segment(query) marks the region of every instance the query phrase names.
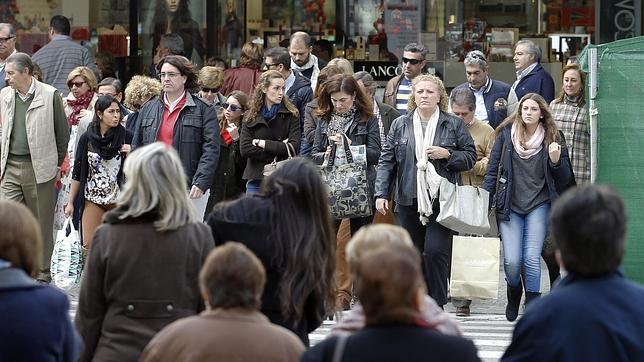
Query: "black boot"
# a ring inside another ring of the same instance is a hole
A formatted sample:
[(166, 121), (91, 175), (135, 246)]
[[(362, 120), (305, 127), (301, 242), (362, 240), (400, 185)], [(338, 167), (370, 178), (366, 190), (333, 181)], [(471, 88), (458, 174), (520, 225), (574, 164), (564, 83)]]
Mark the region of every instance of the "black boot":
[(520, 282), (519, 285), (515, 287), (507, 285), (507, 295), (508, 303), (506, 307), (506, 319), (509, 321), (515, 321), (518, 315), (521, 299), (523, 292), (523, 287)]
[(524, 309), (530, 303), (534, 300), (540, 298), (541, 294), (540, 292), (530, 292), (526, 291), (526, 296), (525, 300)]

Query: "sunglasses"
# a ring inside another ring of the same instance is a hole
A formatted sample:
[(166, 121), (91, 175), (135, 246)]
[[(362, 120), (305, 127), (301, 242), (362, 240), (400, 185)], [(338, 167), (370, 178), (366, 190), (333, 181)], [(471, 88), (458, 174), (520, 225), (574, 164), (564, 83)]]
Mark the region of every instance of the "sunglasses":
[(402, 63), (409, 63), (413, 65), (416, 65), (423, 61), (420, 59), (407, 58), (403, 57), (402, 59)]
[(212, 88), (208, 88), (202, 87), (201, 90), (202, 92), (207, 93), (213, 93), (213, 94), (218, 92), (218, 89)]
[(227, 103), (223, 103), (222, 106), (225, 109), (229, 109), (234, 112), (235, 112), (242, 109), (242, 107), (232, 104)]
[(472, 59), (476, 59), (484, 61), (482, 62), (487, 62), (486, 58), (483, 55), (472, 52), (471, 52), (466, 55), (466, 58)]
[(83, 86), (86, 82), (82, 81), (78, 82), (70, 82), (70, 86), (73, 87), (75, 87), (79, 88)]

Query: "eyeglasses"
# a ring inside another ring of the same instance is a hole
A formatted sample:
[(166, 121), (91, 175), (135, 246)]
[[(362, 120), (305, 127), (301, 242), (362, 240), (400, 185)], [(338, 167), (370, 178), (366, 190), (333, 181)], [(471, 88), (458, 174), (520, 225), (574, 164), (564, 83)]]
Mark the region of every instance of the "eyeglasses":
[(232, 104), (226, 102), (222, 104), (222, 107), (225, 109), (229, 109), (233, 112), (235, 112), (242, 109), (242, 107)]
[(167, 78), (174, 78), (180, 75), (180, 73), (168, 72), (163, 72), (158, 74), (160, 79)]
[(3, 44), (16, 37), (14, 36), (10, 36), (8, 37), (0, 37), (0, 44)]
[(87, 83), (85, 81), (82, 81), (78, 82), (70, 82), (70, 85), (72, 89), (74, 87), (78, 88), (82, 87), (82, 86)]
[(208, 88), (202, 87), (201, 90), (202, 92), (207, 93), (213, 93), (213, 94), (218, 92), (218, 89), (212, 88)]
[(473, 52), (468, 53), (466, 56), (466, 58), (471, 59), (476, 59), (484, 61), (482, 62), (487, 62), (487, 61), (484, 55), (477, 53), (473, 51)]
[(276, 67), (280, 65), (279, 63), (273, 64), (268, 63), (264, 63), (263, 65), (263, 69), (270, 69), (272, 67)]
[(423, 59), (419, 59), (407, 58), (403, 57), (402, 59), (402, 63), (409, 63), (413, 65), (416, 65), (423, 61), (421, 60)]

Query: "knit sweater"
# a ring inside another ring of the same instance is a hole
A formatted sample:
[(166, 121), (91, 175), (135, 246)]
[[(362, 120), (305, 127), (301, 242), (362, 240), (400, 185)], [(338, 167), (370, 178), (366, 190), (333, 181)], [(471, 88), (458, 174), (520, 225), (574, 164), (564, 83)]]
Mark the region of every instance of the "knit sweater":
[(461, 178), (464, 185), (481, 186), (484, 180), (485, 175), (487, 171), (487, 166), (490, 155), (495, 139), (494, 129), (486, 123), (475, 119), (473, 125), (467, 129), (474, 140), (477, 156), (476, 163), (472, 169), (461, 173)]

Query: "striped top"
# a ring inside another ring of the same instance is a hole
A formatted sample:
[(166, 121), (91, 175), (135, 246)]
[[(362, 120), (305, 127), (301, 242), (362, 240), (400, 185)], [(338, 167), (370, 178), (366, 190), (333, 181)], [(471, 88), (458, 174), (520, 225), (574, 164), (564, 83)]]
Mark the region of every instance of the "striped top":
[(56, 34), (49, 43), (40, 49), (33, 55), (32, 60), (42, 68), (44, 82), (54, 87), (65, 97), (70, 91), (67, 85), (67, 78), (70, 72), (75, 68), (79, 66), (87, 66), (93, 71), (98, 79), (100, 79), (98, 71), (91, 52), (86, 48), (75, 42), (68, 36)]
[(412, 85), (410, 80), (408, 80), (404, 77), (402, 77), (400, 82), (396, 96), (396, 108), (402, 116), (407, 113), (407, 105), (411, 96), (412, 91), (411, 87)]

